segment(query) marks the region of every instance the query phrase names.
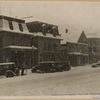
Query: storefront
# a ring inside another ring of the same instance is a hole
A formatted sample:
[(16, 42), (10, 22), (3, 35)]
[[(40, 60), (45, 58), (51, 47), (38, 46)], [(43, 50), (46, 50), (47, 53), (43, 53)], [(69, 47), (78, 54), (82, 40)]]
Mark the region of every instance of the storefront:
[(3, 58), (4, 56), (3, 60), (6, 62), (15, 62), (16, 66), (20, 67), (23, 66), (25, 68), (31, 68), (33, 66), (33, 62), (34, 50), (38, 49), (34, 47), (33, 49), (33, 47), (21, 46), (6, 46), (8, 47), (4, 47), (4, 52), (3, 56), (4, 54)]
[(88, 63), (88, 54), (84, 54), (79, 52), (70, 52), (72, 53), (68, 53), (68, 60), (70, 61), (71, 65), (75, 67), (76, 66), (82, 66)]

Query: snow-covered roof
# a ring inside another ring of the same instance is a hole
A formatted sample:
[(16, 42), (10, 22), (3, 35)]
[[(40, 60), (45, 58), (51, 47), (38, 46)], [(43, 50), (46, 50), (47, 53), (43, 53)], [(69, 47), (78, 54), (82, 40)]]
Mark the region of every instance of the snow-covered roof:
[(5, 19), (11, 21), (20, 22), (21, 23), (25, 23), (25, 20), (13, 17), (9, 16), (11, 17), (3, 15), (2, 15), (0, 15), (0, 19)]
[(58, 39), (62, 40), (61, 36), (58, 35), (54, 36), (52, 34), (48, 33), (45, 34), (47, 35), (43, 35), (42, 32), (36, 32), (38, 33), (34, 32), (33, 35), (36, 36), (43, 37), (47, 38)]
[(20, 23), (22, 27), (23, 30), (21, 31), (19, 28), (19, 23), (14, 21), (12, 21), (12, 25), (13, 29), (10, 29), (9, 22), (9, 20), (4, 19), (0, 19), (0, 31), (4, 31), (16, 33), (23, 34), (32, 35), (29, 31), (25, 23)]
[(11, 65), (16, 63), (12, 62), (6, 62), (4, 63), (0, 63), (0, 66), (7, 65)]
[(38, 49), (36, 47), (32, 47), (24, 46), (17, 46), (12, 45), (4, 47), (6, 50), (6, 48), (17, 49), (28, 49), (26, 50)]
[(77, 31), (73, 33), (65, 33), (61, 35), (61, 38), (63, 38), (63, 41), (61, 41), (61, 44), (66, 44), (66, 42), (70, 42), (77, 43), (79, 38), (81, 35), (82, 31), (78, 32)]
[(30, 22), (25, 23), (28, 24), (43, 24), (47, 26), (52, 26), (59, 27), (57, 25), (51, 24), (45, 22), (37, 21), (32, 21)]
[(67, 54), (72, 55), (81, 55), (88, 56), (88, 54), (84, 54), (80, 52), (70, 52)]

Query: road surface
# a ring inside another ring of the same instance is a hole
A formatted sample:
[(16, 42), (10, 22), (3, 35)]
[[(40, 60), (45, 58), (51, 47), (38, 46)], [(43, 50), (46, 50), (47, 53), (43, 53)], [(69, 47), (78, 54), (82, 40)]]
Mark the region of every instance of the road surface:
[(72, 67), (73, 68), (69, 71), (60, 72), (52, 73), (41, 74), (39, 73), (30, 73), (30, 71), (28, 75), (20, 76), (12, 78), (1, 78), (0, 81), (0, 96), (51, 96), (68, 95), (72, 95), (76, 94), (78, 95), (83, 94), (81, 95), (91, 94), (95, 94), (95, 93), (99, 94), (100, 92), (100, 67), (96, 68), (93, 68), (89, 65), (86, 66)]

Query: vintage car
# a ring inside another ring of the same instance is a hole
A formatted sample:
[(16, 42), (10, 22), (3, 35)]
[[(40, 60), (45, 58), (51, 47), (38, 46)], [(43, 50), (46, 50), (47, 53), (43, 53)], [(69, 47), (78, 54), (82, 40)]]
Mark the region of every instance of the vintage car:
[(94, 68), (100, 66), (100, 61), (97, 62), (92, 64), (93, 69)]
[(8, 62), (4, 63), (0, 63), (0, 75), (5, 75), (7, 77), (15, 77), (13, 76), (18, 75), (18, 71), (16, 70), (15, 63), (13, 62)]
[(98, 60), (97, 65), (100, 66), (100, 61), (99, 62)]
[(92, 66), (92, 68), (98, 67), (97, 63), (93, 63)]
[(70, 64), (67, 62), (61, 62), (47, 61), (43, 61), (39, 63), (36, 67), (32, 67), (32, 71), (31, 69), (32, 73), (38, 72), (36, 73), (48, 73), (52, 72), (50, 73), (56, 72), (69, 71), (71, 68)]
[(41, 61), (38, 65), (38, 71), (39, 69), (41, 73), (44, 73), (55, 72), (55, 62), (51, 61), (43, 61), (42, 63)]

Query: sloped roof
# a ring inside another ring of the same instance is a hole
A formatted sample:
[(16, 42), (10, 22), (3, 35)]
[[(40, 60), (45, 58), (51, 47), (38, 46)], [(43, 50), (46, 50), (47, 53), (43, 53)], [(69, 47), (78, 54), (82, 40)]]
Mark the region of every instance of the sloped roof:
[(28, 25), (31, 24), (46, 24), (48, 26), (54, 26), (59, 27), (57, 25), (51, 24), (45, 22), (37, 21), (33, 21), (25, 23)]
[(20, 22), (21, 23), (25, 23), (25, 20), (16, 18), (3, 15), (0, 15), (0, 19), (5, 19), (11, 21)]
[(65, 44), (67, 42), (72, 42), (77, 43), (79, 38), (81, 35), (82, 31), (77, 32), (76, 30), (74, 33), (65, 33), (61, 35), (61, 38), (63, 38), (63, 41), (61, 41), (61, 44)]
[(20, 31), (19, 26), (19, 22), (12, 21), (12, 23), (13, 29), (11, 31), (9, 24), (9, 20), (5, 19), (0, 19), (0, 31), (3, 31), (17, 33), (21, 34), (34, 35), (30, 33), (25, 23), (21, 23), (21, 25), (23, 29), (23, 31)]

